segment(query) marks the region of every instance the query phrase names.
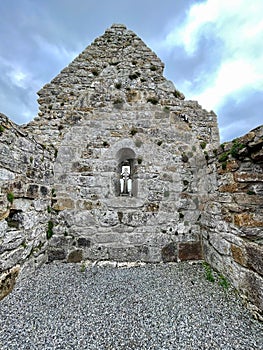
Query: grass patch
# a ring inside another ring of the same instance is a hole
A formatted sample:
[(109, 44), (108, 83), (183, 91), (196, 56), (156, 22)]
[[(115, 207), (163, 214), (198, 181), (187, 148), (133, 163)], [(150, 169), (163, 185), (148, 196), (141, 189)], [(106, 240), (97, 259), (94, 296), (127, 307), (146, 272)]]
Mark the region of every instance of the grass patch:
[(203, 141), (203, 142), (200, 143), (200, 147), (203, 149), (205, 149), (207, 144), (207, 143)]
[(7, 192), (7, 199), (10, 204), (13, 204), (14, 199), (14, 195), (13, 192), (9, 192), (8, 194)]
[(54, 232), (53, 231), (54, 224), (51, 220), (49, 221), (48, 222), (48, 228), (46, 234), (47, 239), (49, 239), (53, 236)]
[(211, 267), (208, 263), (204, 262), (202, 264), (204, 268), (205, 272), (205, 276), (207, 280), (213, 283), (215, 282), (215, 278), (213, 274), (212, 268)]
[(224, 290), (227, 290), (229, 288), (230, 284), (226, 278), (221, 274), (220, 273), (218, 282), (221, 287), (223, 287)]

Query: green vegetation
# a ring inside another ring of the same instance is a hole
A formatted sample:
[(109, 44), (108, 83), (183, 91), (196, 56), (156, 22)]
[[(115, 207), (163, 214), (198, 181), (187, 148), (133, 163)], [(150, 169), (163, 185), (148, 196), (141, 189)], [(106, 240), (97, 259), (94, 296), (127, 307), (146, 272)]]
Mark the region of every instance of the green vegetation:
[(245, 147), (245, 145), (240, 143), (236, 140), (235, 141), (234, 139), (233, 144), (230, 150), (230, 155), (231, 153), (232, 157), (236, 158), (238, 155), (239, 151)]
[(249, 195), (255, 195), (256, 194), (255, 191), (252, 190), (248, 190), (247, 193)]
[(83, 263), (82, 262), (80, 271), (83, 273), (85, 272), (86, 268), (85, 264)]
[(151, 65), (150, 68), (151, 71), (156, 71), (157, 69), (157, 67), (153, 65)]
[(203, 141), (200, 143), (200, 147), (203, 149), (205, 149), (207, 144), (207, 143)]
[(211, 266), (207, 263), (206, 262), (202, 262), (204, 263), (202, 264), (205, 270), (206, 279), (211, 282), (213, 282), (211, 283), (215, 282), (215, 280)]
[(222, 163), (227, 161), (229, 153), (227, 152), (224, 153), (220, 155), (218, 160)]
[(166, 113), (170, 112), (170, 107), (166, 106), (165, 105), (164, 110)]
[(226, 170), (227, 165), (227, 161), (223, 162), (222, 163), (222, 169), (225, 170)]
[(228, 289), (230, 285), (227, 279), (221, 274), (219, 276), (219, 280), (218, 282), (221, 287), (224, 287), (222, 288), (226, 290)]
[(8, 192), (10, 193), (7, 193), (7, 199), (9, 203), (13, 204), (14, 198), (14, 194), (12, 192)]
[(21, 244), (21, 246), (25, 249), (27, 246), (26, 242), (24, 240)]
[(46, 234), (47, 239), (49, 239), (53, 236), (54, 232), (53, 231), (54, 224), (51, 220), (49, 221), (48, 222), (48, 228)]
[(116, 89), (120, 89), (122, 85), (120, 82), (116, 82), (118, 83), (115, 83), (115, 87)]
[(5, 129), (1, 124), (0, 126), (0, 133), (1, 135), (4, 131)]

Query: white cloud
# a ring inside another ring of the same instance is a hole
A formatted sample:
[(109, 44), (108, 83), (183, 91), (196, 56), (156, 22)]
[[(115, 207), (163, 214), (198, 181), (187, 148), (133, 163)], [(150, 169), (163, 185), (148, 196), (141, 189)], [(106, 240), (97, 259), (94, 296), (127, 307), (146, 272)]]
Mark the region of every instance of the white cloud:
[(263, 39), (263, 0), (254, 0), (249, 2), (246, 0), (207, 0), (205, 2), (193, 5), (189, 10), (186, 18), (181, 27), (177, 28), (169, 33), (164, 43), (170, 48), (176, 45), (181, 45), (184, 49), (189, 57), (194, 56), (198, 49), (199, 41), (202, 35), (205, 35), (218, 40), (223, 43), (223, 50), (218, 67), (211, 75), (202, 77), (206, 83), (204, 86), (197, 85), (196, 91), (193, 82), (185, 81), (183, 89), (187, 97), (197, 99), (205, 108), (216, 110), (226, 96), (247, 86), (254, 88), (263, 89), (263, 49), (262, 45)]
[(8, 72), (8, 74), (7, 74), (11, 80), (13, 84), (19, 87), (24, 88), (27, 86), (27, 74), (21, 71), (23, 70), (16, 68)]
[(34, 40), (39, 48), (50, 60), (54, 60), (63, 64), (67, 64), (70, 62), (77, 56), (78, 52), (72, 51), (67, 49), (61, 45), (56, 45), (42, 37), (38, 35), (34, 35)]
[(261, 68), (257, 68), (253, 63), (243, 59), (236, 59), (223, 62), (219, 68), (213, 80), (210, 85), (206, 87), (203, 91), (191, 96), (192, 98), (197, 100), (207, 109), (215, 109), (220, 106), (225, 97), (229, 95), (242, 90), (248, 86), (252, 88), (263, 88), (262, 80), (263, 78), (263, 71)]

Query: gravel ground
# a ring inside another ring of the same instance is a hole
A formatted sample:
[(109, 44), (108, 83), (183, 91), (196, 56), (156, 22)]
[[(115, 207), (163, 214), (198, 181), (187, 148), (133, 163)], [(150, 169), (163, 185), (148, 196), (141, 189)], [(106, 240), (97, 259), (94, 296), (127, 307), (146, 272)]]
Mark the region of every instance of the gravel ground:
[(89, 267), (83, 272), (79, 264), (50, 264), (44, 266), (28, 279), (20, 279), (12, 293), (0, 302), (0, 350), (63, 349), (97, 349), (102, 350), (111, 349), (122, 350), (137, 349), (157, 350), (180, 349), (226, 349), (263, 349), (263, 324), (253, 319), (231, 289), (226, 290), (216, 282), (212, 283), (206, 280), (204, 270), (201, 264), (180, 263), (174, 264), (149, 265), (127, 269), (108, 267), (100, 267), (95, 275)]

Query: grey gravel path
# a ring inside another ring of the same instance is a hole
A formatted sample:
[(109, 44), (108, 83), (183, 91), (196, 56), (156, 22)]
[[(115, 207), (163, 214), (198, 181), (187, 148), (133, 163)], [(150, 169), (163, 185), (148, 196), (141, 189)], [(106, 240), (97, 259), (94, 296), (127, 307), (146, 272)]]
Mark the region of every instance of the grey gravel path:
[(44, 266), (28, 279), (21, 279), (17, 284), (14, 292), (0, 302), (0, 350), (67, 349), (112, 349), (121, 350), (138, 349), (157, 350), (180, 349), (236, 349), (263, 349), (263, 325), (251, 317), (249, 313), (242, 305), (232, 290), (226, 291), (216, 283), (207, 281), (201, 264), (180, 263), (174, 264), (151, 265), (126, 269), (105, 267), (99, 268), (97, 274), (92, 274), (91, 268), (82, 273), (80, 265), (72, 264), (50, 264)]

